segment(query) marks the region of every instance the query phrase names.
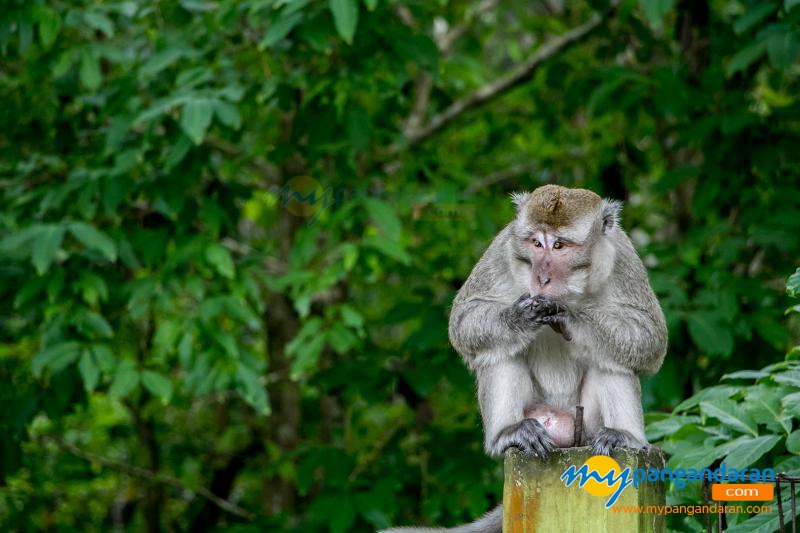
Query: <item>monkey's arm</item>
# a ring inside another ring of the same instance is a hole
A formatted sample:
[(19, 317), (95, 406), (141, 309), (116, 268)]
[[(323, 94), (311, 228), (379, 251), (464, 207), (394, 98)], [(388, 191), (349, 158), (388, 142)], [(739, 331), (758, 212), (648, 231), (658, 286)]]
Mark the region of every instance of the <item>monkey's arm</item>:
[(525, 274), (515, 272), (519, 266), (509, 262), (513, 254), (509, 249), (510, 230), (507, 226), (496, 238), (476, 265), (454, 299), (449, 321), (449, 337), (452, 344), (470, 368), (474, 370), (482, 366), (496, 363), (519, 355), (526, 350), (542, 325), (538, 320), (542, 314), (542, 308), (528, 295), (529, 291)]
[[(612, 371), (630, 371), (636, 374), (646, 373), (651, 374), (656, 372), (662, 364), (667, 349), (667, 332), (664, 317), (654, 295), (649, 305), (610, 302), (589, 306), (574, 312), (570, 312), (565, 325), (574, 338), (576, 343), (585, 345), (597, 365), (601, 368)], [(600, 352), (596, 351), (598, 346), (604, 348)]]
[(520, 355), (529, 345), (534, 336), (534, 332), (539, 326), (532, 323), (526, 326), (526, 317), (532, 320), (531, 313), (526, 307), (532, 304), (531, 298), (519, 297), (512, 305), (482, 296), (471, 296), (455, 299), (449, 321), (449, 336), (452, 344), (456, 350), (464, 359), (470, 368), (474, 369), (499, 362)]

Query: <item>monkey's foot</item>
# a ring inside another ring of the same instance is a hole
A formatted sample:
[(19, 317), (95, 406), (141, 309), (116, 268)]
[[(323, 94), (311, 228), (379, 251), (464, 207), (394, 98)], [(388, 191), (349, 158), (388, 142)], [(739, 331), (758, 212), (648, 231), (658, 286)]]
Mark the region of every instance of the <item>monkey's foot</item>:
[(591, 445), (593, 452), (597, 455), (603, 455), (608, 456), (614, 449), (623, 447), (636, 449), (643, 448), (644, 444), (637, 439), (630, 433), (626, 431), (610, 428), (603, 428), (598, 433), (593, 440)]
[(534, 455), (544, 459), (557, 447), (547, 432), (544, 426), (536, 419), (528, 418), (508, 427), (502, 431), (495, 440), (489, 451), (491, 455), (501, 456), (508, 448), (516, 447), (526, 453)]

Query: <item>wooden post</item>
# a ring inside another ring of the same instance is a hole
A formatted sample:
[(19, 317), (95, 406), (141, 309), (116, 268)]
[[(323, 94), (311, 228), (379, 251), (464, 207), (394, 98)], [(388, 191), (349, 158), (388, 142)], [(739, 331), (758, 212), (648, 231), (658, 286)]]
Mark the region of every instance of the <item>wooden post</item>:
[[(614, 513), (612, 508), (604, 508), (608, 497), (594, 496), (579, 486), (580, 477), (568, 488), (560, 478), (572, 464), (578, 469), (594, 454), (589, 447), (557, 449), (546, 461), (512, 450), (505, 455), (505, 468), (503, 533), (545, 533), (553, 531), (578, 531), (590, 533), (614, 533), (618, 532), (645, 533), (661, 533), (665, 531), (665, 517), (656, 513)], [(654, 482), (644, 481), (636, 489), (632, 484), (623, 490), (614, 506), (656, 506), (665, 504), (665, 487), (662, 481)], [(645, 450), (616, 450), (611, 457), (624, 469), (630, 466), (631, 474), (635, 469), (664, 468), (664, 458), (662, 452), (656, 448)]]

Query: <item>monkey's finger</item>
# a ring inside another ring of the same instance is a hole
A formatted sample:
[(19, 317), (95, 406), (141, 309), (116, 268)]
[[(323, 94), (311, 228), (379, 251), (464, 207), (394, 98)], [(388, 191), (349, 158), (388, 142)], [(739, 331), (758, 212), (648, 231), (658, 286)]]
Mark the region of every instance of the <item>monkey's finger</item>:
[(542, 458), (546, 458), (556, 447), (554, 442), (539, 421), (535, 419), (526, 419), (521, 429), (525, 440), (528, 446), (529, 452)]
[(533, 454), (538, 456), (544, 459), (555, 449), (555, 445), (548, 435), (545, 435), (533, 440), (530, 444), (531, 449)]

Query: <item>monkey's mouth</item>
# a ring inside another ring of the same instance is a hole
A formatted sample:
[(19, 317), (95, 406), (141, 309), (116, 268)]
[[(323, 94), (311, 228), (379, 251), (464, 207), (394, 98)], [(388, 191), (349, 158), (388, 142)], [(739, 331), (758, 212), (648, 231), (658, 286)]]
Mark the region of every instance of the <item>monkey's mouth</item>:
[(568, 297), (570, 294), (566, 287), (558, 286), (549, 286), (545, 287), (532, 287), (530, 291), (531, 296), (534, 298), (540, 297), (552, 300), (562, 299)]

